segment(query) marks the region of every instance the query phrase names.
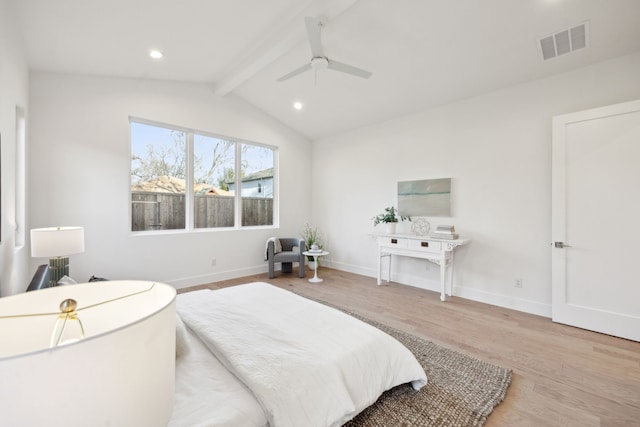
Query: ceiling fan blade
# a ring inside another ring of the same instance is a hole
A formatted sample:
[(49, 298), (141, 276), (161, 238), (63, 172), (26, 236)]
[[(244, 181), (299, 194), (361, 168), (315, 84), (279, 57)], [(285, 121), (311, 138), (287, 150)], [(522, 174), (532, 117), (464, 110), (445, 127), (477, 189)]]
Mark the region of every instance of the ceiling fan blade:
[(281, 82), (291, 78), (295, 76), (311, 69), (312, 68), (310, 63), (309, 63), (292, 71), (277, 79), (278, 82)]
[(329, 59), (328, 62), (328, 68), (331, 69), (367, 79), (373, 74), (368, 71), (358, 68), (354, 66), (343, 63)]
[(318, 18), (309, 17), (305, 17), (305, 23), (308, 37), (313, 57), (325, 57), (324, 52), (321, 41), (321, 28), (324, 23), (322, 19)]

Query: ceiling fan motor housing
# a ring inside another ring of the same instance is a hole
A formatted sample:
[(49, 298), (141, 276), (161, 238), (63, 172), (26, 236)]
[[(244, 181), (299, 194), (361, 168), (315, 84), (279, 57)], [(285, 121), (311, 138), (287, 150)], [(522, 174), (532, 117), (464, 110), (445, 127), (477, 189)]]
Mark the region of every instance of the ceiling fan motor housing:
[(327, 69), (328, 67), (329, 62), (327, 58), (325, 57), (313, 57), (311, 61), (311, 65), (312, 69), (316, 70), (323, 69)]

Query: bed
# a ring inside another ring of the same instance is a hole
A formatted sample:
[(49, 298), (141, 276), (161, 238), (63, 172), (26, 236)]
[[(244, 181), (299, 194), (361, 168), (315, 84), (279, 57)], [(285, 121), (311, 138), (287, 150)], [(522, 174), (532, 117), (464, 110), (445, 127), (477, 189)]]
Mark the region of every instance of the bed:
[(342, 312), (265, 283), (255, 282), (217, 290), (201, 290), (178, 295), (176, 301), (177, 315), (176, 354), (176, 384), (174, 410), (170, 426), (175, 427), (188, 425), (201, 427), (226, 426), (340, 426), (377, 400), (384, 391), (400, 384), (410, 383), (416, 391), (427, 383), (426, 374), (411, 352), (391, 336)]

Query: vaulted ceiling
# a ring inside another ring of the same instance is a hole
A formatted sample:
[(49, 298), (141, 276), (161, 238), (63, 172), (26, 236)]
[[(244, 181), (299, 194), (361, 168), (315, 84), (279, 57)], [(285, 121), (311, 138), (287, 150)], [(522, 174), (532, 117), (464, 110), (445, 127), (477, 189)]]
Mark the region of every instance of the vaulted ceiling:
[[(549, 76), (640, 50), (640, 0), (179, 0), (8, 0), (15, 12), (31, 69), (90, 75), (128, 77), (205, 83), (216, 96), (239, 96), (312, 140), (520, 83)], [(322, 27), (322, 44), (328, 57), (373, 72), (368, 80), (329, 70), (309, 71), (280, 83), (275, 79), (309, 62), (311, 55), (304, 24), (304, 16), (325, 16), (328, 22)], [(543, 62), (538, 39), (588, 21), (589, 47)], [(156, 48), (166, 54), (162, 60), (149, 59), (148, 50)], [(295, 100), (305, 104), (301, 111), (291, 108)]]

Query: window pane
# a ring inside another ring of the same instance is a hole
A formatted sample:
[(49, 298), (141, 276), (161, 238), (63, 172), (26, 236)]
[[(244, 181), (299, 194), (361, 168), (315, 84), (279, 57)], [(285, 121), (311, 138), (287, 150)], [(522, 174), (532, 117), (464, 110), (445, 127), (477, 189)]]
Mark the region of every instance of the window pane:
[(185, 180), (186, 136), (185, 132), (139, 123), (131, 122), (131, 190), (132, 212), (132, 231), (181, 229), (185, 229)]
[(213, 137), (194, 134), (194, 228), (234, 227), (235, 205), (233, 185), (235, 178), (235, 142)]
[(242, 204), (242, 226), (248, 226), (273, 225), (274, 171), (274, 150), (269, 148), (246, 144), (241, 144), (242, 168), (241, 192)]

